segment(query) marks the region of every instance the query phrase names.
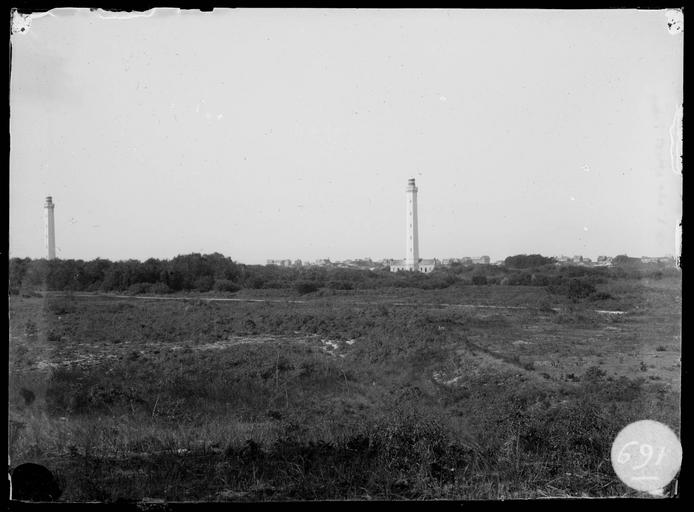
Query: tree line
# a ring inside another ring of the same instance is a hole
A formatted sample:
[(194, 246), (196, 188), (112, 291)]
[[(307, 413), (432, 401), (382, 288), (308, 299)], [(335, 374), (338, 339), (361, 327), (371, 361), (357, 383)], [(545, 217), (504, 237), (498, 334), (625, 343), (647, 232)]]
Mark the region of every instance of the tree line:
[(514, 285), (547, 286), (561, 284), (568, 279), (578, 278), (599, 282), (609, 277), (618, 278), (660, 277), (679, 271), (656, 265), (635, 266), (635, 259), (625, 257), (617, 260), (626, 264), (609, 268), (597, 268), (581, 266), (556, 266), (553, 259), (537, 255), (518, 255), (507, 258), (504, 265), (464, 264), (459, 263), (438, 267), (430, 274), (411, 272), (390, 272), (388, 268), (381, 270), (372, 270), (313, 266), (299, 267), (281, 267), (273, 265), (250, 265), (239, 263), (219, 253), (205, 254), (193, 253), (168, 259), (158, 259), (114, 261), (99, 258), (92, 260), (11, 258), (9, 262), (9, 293), (14, 294), (39, 290), (62, 291), (151, 293), (157, 294), (189, 291), (204, 292), (235, 292), (242, 289), (293, 289), (301, 293), (309, 293), (324, 288), (335, 290), (369, 289), (389, 287), (411, 287), (425, 289), (445, 288), (456, 283), (476, 285)]
[(381, 281), (390, 277), (387, 271), (373, 271), (354, 269), (315, 267), (281, 267), (273, 265), (248, 265), (239, 263), (219, 253), (205, 254), (193, 253), (174, 257), (170, 260), (150, 258), (144, 261), (137, 260), (113, 261), (99, 258), (92, 260), (11, 258), (9, 262), (9, 293), (33, 290), (64, 291), (136, 292), (167, 293), (186, 291), (206, 292), (211, 291), (234, 292), (244, 288), (252, 289), (271, 288), (291, 288), (301, 284), (312, 283), (319, 287), (329, 286), (335, 289), (351, 289), (370, 281)]

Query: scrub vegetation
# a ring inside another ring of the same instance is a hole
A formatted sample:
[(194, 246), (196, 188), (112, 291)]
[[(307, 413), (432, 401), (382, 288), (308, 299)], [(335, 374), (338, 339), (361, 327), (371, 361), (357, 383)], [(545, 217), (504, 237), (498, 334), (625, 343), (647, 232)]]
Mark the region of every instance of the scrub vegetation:
[[(556, 496), (637, 496), (614, 475), (610, 460), (611, 442), (622, 427), (640, 418), (662, 421), (679, 434), (680, 412), (681, 277), (677, 269), (641, 267), (631, 261), (614, 268), (558, 267), (539, 259), (534, 267), (458, 266), (424, 276), (338, 269), (289, 269), (235, 265), (239, 273), (225, 272), (223, 256), (217, 272), (172, 278), (148, 280), (140, 274), (116, 281), (112, 263), (84, 262), (66, 272), (67, 261), (11, 261), (10, 330), (10, 452), (13, 467), (26, 461), (44, 464), (57, 474), (66, 501), (109, 501), (150, 499), (223, 501), (343, 499), (499, 499)], [(47, 277), (46, 269), (72, 276), (59, 281)], [(81, 276), (101, 265), (107, 270)]]

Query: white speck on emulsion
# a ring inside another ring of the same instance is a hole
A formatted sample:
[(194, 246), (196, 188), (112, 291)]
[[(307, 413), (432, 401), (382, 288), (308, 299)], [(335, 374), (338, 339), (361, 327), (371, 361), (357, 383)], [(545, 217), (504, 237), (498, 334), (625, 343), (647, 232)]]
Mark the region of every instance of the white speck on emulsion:
[(677, 10), (673, 9), (665, 11), (665, 14), (667, 18), (667, 27), (668, 31), (671, 35), (675, 35), (683, 32), (683, 15), (682, 10)]

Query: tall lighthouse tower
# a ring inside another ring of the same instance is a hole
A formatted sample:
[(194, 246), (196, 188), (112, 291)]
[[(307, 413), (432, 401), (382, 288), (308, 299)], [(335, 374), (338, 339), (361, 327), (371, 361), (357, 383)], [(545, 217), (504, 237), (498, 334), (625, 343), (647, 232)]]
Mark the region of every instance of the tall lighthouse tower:
[(45, 210), (45, 240), (47, 251), (47, 257), (50, 261), (55, 258), (55, 238), (54, 215), (54, 206), (51, 195), (46, 197), (44, 208)]
[(415, 184), (415, 178), (408, 179), (408, 185), (406, 190), (407, 204), (407, 227), (406, 254), (405, 263), (409, 270), (419, 271), (419, 257), (418, 234), (417, 199), (417, 188)]

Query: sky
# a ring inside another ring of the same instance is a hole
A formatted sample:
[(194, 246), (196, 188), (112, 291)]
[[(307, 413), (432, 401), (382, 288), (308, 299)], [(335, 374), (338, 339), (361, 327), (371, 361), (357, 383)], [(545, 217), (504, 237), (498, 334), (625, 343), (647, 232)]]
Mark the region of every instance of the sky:
[(82, 9), (56, 9), (43, 16), (15, 17), (11, 39), (10, 126), (10, 257), (45, 257), (43, 199), (53, 196), (58, 258), (169, 259), (179, 254), (219, 252), (241, 263), (256, 264), (272, 259), (404, 258), (406, 237), (406, 184), (415, 177), (418, 188), (420, 258), (442, 258), (489, 255), (494, 261), (513, 254), (678, 256), (676, 231), (682, 211), (681, 126), (683, 87), (683, 32), (669, 28), (667, 11), (607, 10), (426, 10), (216, 9), (212, 12), (159, 9), (135, 16)]

